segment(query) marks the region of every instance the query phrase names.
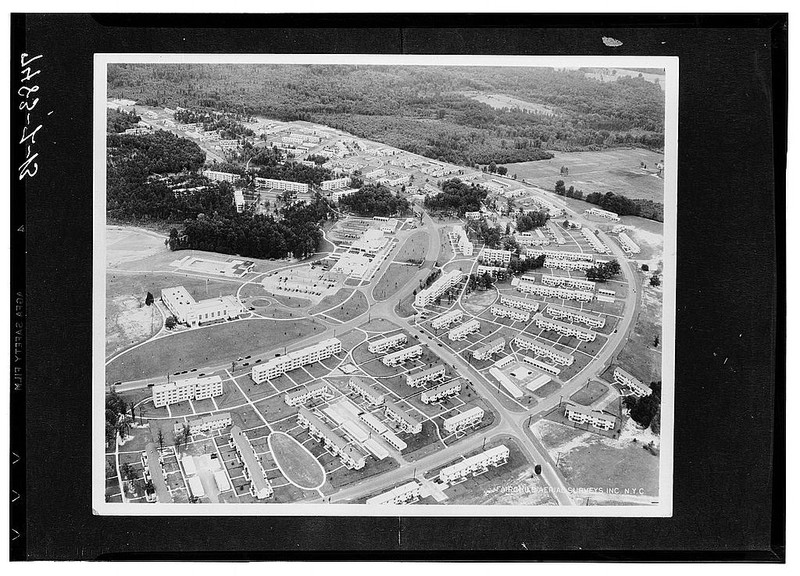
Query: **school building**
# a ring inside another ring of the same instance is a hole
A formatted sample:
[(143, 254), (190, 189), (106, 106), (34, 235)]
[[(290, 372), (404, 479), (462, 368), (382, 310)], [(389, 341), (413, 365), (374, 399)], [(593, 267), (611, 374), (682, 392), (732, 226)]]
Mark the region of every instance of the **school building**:
[(276, 378), (287, 372), (298, 368), (304, 365), (322, 361), (341, 351), (341, 342), (336, 338), (330, 338), (316, 344), (288, 354), (271, 359), (265, 363), (254, 366), (251, 371), (251, 377), (255, 383), (261, 383), (267, 380)]
[(398, 366), (410, 359), (421, 357), (423, 353), (422, 345), (418, 344), (387, 355), (382, 358), (382, 362), (387, 366), (394, 367)]
[(440, 482), (445, 483), (455, 483), (467, 477), (468, 475), (477, 476), (488, 471), (489, 466), (498, 467), (507, 463), (510, 453), (508, 448), (504, 445), (500, 445), (463, 460), (453, 465), (444, 468), (440, 471), (439, 478)]
[(264, 470), (260, 460), (258, 459), (249, 440), (239, 426), (233, 426), (231, 430), (230, 442), (230, 446), (235, 449), (239, 461), (243, 466), (243, 476), (248, 480), (250, 485), (249, 490), (250, 494), (260, 500), (268, 498), (273, 495), (273, 490), (270, 484), (266, 479)]
[(208, 377), (196, 377), (174, 381), (164, 384), (152, 386), (151, 395), (154, 406), (158, 408), (188, 400), (200, 400), (217, 396), (223, 394), (223, 384), (220, 376), (212, 376)]
[(442, 384), (433, 389), (427, 390), (422, 393), (420, 398), (423, 403), (429, 404), (450, 396), (458, 395), (463, 387), (460, 378), (444, 384)]
[(247, 312), (235, 296), (230, 295), (198, 301), (193, 298), (183, 286), (162, 289), (161, 294), (162, 301), (178, 322), (191, 326), (197, 326), (204, 323), (222, 320), (229, 320), (238, 318)]
[(441, 276), (427, 288), (420, 291), (416, 296), (415, 301), (415, 305), (419, 307), (424, 307), (429, 305), (451, 288), (457, 285), (461, 280), (463, 275), (460, 270), (454, 270)]
[(521, 348), (526, 350), (530, 350), (534, 352), (538, 355), (550, 358), (556, 363), (568, 366), (574, 364), (574, 356), (560, 351), (536, 338), (522, 334), (518, 334), (514, 339), (514, 343)]
[(414, 373), (410, 373), (406, 375), (406, 384), (411, 387), (418, 387), (428, 382), (436, 380), (440, 380), (445, 377), (446, 369), (444, 364), (438, 364), (430, 368)]

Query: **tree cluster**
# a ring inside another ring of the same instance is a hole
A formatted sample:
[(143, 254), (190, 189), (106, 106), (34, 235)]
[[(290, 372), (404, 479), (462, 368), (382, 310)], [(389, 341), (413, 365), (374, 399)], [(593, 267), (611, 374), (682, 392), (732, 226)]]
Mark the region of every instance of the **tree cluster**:
[(107, 133), (120, 133), (126, 130), (137, 126), (138, 122), (141, 121), (141, 117), (136, 114), (135, 111), (125, 112), (120, 109), (107, 109)]
[(530, 270), (538, 269), (544, 267), (545, 256), (541, 255), (534, 258), (530, 258), (522, 259), (515, 255), (512, 255), (509, 265), (509, 270), (512, 274), (517, 275), (521, 274)]
[(628, 215), (637, 216), (663, 222), (663, 204), (655, 201), (643, 199), (630, 199), (626, 197), (609, 192), (602, 194), (598, 192), (588, 194), (585, 198), (586, 202), (597, 205), (602, 209), (614, 212), (621, 216)]
[(484, 188), (464, 182), (457, 178), (443, 181), (441, 185), (442, 192), (435, 195), (430, 195), (425, 198), (424, 206), (430, 210), (435, 211), (444, 211), (457, 214), (462, 217), (466, 211), (479, 211), (488, 193)]
[(392, 193), (390, 189), (382, 185), (367, 184), (355, 192), (343, 197), (339, 201), (339, 205), (344, 207), (360, 216), (382, 216), (386, 217), (405, 214), (410, 210), (410, 205), (406, 199), (397, 194)]
[(544, 211), (530, 211), (523, 214), (517, 218), (516, 223), (517, 231), (522, 232), (529, 231), (546, 225), (548, 217), (548, 212)]
[(631, 418), (639, 425), (645, 429), (649, 427), (656, 434), (660, 433), (661, 381), (649, 383), (653, 394), (643, 397), (639, 397), (632, 395), (625, 397), (623, 401), (624, 406), (629, 409)]
[(586, 270), (586, 276), (587, 280), (599, 282), (605, 282), (617, 275), (621, 272), (621, 268), (619, 262), (615, 259), (605, 263), (601, 262)]

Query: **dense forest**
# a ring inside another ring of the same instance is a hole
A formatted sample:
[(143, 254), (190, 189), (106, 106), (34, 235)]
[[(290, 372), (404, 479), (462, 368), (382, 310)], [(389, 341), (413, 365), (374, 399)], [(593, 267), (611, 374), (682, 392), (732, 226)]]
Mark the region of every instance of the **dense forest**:
[[(281, 120), (308, 120), (337, 127), (361, 137), (372, 139), (429, 157), (465, 165), (515, 162), (553, 157), (548, 150), (568, 151), (601, 149), (621, 145), (637, 145), (657, 149), (663, 149), (664, 94), (658, 86), (641, 78), (621, 77), (610, 83), (589, 78), (583, 71), (522, 67), (451, 67), (319, 65), (251, 65), (119, 64), (108, 67), (108, 97), (132, 98), (143, 104), (223, 111), (243, 116), (258, 115)], [(547, 107), (555, 113), (541, 113), (513, 107), (494, 108), (473, 98), (478, 95), (498, 93)]]
[(134, 112), (125, 112), (121, 110), (112, 109), (108, 109), (107, 114), (107, 133), (121, 133), (128, 129), (136, 127), (137, 123), (142, 119)]
[(382, 185), (369, 184), (362, 187), (357, 191), (343, 197), (339, 201), (339, 205), (360, 216), (392, 216), (406, 214), (410, 208), (409, 202), (397, 194), (393, 194), (390, 189)]
[(441, 185), (442, 190), (439, 194), (426, 196), (424, 202), (424, 206), (433, 211), (445, 211), (463, 216), (466, 211), (477, 211), (481, 209), (481, 205), (487, 196), (487, 192), (484, 188), (463, 182), (457, 178), (444, 181)]
[[(107, 164), (107, 213), (111, 219), (128, 222), (151, 221), (181, 225), (183, 230), (173, 229), (169, 242), (171, 250), (195, 249), (260, 258), (281, 258), (290, 253), (296, 257), (304, 257), (316, 251), (322, 238), (319, 223), (328, 217), (329, 207), (319, 200), (310, 205), (302, 202), (281, 208), (280, 219), (269, 216), (237, 213), (230, 183), (210, 181), (198, 173), (205, 161), (205, 154), (194, 142), (160, 130), (152, 134), (138, 135), (109, 134)], [(240, 173), (234, 165), (214, 165), (215, 169)]]
[(623, 401), (624, 406), (630, 410), (630, 415), (633, 420), (643, 428), (650, 428), (654, 433), (659, 434), (660, 430), (661, 381), (650, 382), (652, 394), (643, 397), (639, 397), (630, 395), (625, 397)]

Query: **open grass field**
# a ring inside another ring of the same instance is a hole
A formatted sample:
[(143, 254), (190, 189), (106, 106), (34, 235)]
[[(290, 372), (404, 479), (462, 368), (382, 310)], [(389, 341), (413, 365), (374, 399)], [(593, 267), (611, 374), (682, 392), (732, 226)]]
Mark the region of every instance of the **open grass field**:
[(553, 116), (555, 111), (544, 105), (525, 101), (505, 94), (488, 94), (478, 93), (476, 94), (467, 94), (473, 99), (488, 105), (496, 109), (517, 109), (542, 114), (548, 116)]
[(200, 368), (224, 364), (243, 356), (264, 354), (275, 348), (324, 330), (323, 326), (317, 321), (308, 319), (299, 319), (293, 322), (285, 322), (270, 320), (245, 320), (226, 323), (195, 330), (190, 330), (149, 342), (114, 359), (106, 368), (106, 382), (138, 380), (194, 368)]
[(419, 273), (420, 269), (418, 266), (393, 262), (389, 266), (373, 289), (373, 296), (376, 301), (383, 301), (393, 296)]
[(660, 341), (658, 347), (654, 346), (656, 335), (660, 340), (662, 335), (661, 322), (663, 291), (661, 287), (655, 288), (651, 287), (645, 282), (641, 288), (642, 296), (640, 311), (633, 329), (629, 334), (624, 347), (617, 356), (617, 363), (636, 377), (647, 383), (661, 379), (662, 345)]
[(341, 321), (345, 322), (357, 317), (366, 312), (368, 308), (367, 300), (363, 293), (359, 291), (354, 293), (347, 301), (326, 312), (326, 315)]
[[(510, 175), (516, 174), (518, 179), (548, 190), (553, 190), (557, 180), (564, 180), (566, 187), (573, 186), (587, 194), (594, 192), (612, 192), (631, 198), (639, 198), (662, 202), (664, 197), (664, 181), (653, 174), (657, 162), (663, 159), (663, 154), (643, 149), (617, 149), (594, 152), (555, 153), (555, 157), (549, 160), (505, 164)], [(560, 169), (563, 165), (569, 169), (569, 175), (560, 175)], [(640, 168), (640, 162), (647, 164), (647, 170)]]
[(417, 261), (424, 260), (427, 254), (429, 239), (429, 233), (420, 230), (411, 234), (407, 240), (403, 243), (396, 256), (394, 261), (401, 262), (405, 262), (410, 260)]
[(276, 463), (288, 480), (305, 489), (313, 489), (322, 485), (325, 480), (324, 470), (317, 460), (293, 438), (289, 435), (284, 433), (272, 433), (268, 439), (269, 446)]
[(571, 400), (584, 406), (588, 406), (600, 399), (608, 393), (609, 389), (607, 385), (597, 381), (589, 381), (586, 386), (583, 387), (570, 397)]
[(320, 302), (309, 310), (310, 315), (311, 314), (324, 311), (341, 304), (349, 298), (354, 291), (353, 289), (347, 288), (342, 288), (334, 294), (324, 297)]

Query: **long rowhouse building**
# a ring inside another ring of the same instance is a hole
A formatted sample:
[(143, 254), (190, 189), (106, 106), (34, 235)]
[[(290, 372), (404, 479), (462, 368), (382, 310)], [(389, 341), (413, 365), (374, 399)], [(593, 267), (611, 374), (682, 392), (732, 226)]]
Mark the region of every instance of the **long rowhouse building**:
[(480, 406), (474, 406), (466, 411), (444, 419), (443, 424), (444, 429), (449, 434), (462, 432), (467, 428), (477, 426), (482, 420), (486, 412)]
[(268, 188), (287, 191), (303, 193), (307, 193), (309, 188), (308, 184), (304, 183), (289, 181), (256, 177), (255, 182), (257, 188)]
[(435, 329), (439, 329), (449, 327), (450, 324), (461, 321), (463, 317), (463, 311), (456, 309), (448, 312), (436, 318), (431, 321), (431, 326)]
[(582, 235), (590, 244), (595, 251), (601, 253), (605, 253), (610, 252), (608, 248), (598, 237), (594, 231), (588, 228), (584, 227), (580, 231)]
[(579, 325), (564, 322), (546, 317), (539, 313), (533, 318), (538, 328), (554, 331), (562, 335), (570, 337), (575, 337), (585, 342), (590, 342), (596, 340), (596, 333), (590, 330), (577, 326)]
[(395, 367), (400, 365), (411, 359), (414, 359), (422, 356), (423, 352), (422, 345), (415, 345), (384, 356), (382, 359), (383, 364), (391, 367)]
[(366, 463), (366, 456), (357, 448), (349, 443), (318, 417), (305, 407), (299, 407), (297, 421), (300, 426), (309, 430), (310, 436), (323, 444), (328, 451), (339, 458), (344, 465), (348, 468), (357, 470), (363, 468)]
[(399, 347), (407, 342), (407, 336), (403, 333), (399, 333), (394, 335), (379, 339), (368, 344), (368, 351), (374, 354), (382, 353), (390, 349)]
[(584, 211), (584, 215), (589, 215), (601, 217), (615, 222), (619, 222), (620, 218), (618, 214), (613, 212), (604, 210), (597, 208), (591, 208)]
[(423, 384), (444, 378), (447, 370), (443, 364), (438, 364), (430, 368), (414, 373), (410, 373), (406, 375), (406, 384), (411, 387), (418, 387), (423, 385)]
[(500, 304), (523, 310), (530, 312), (536, 312), (539, 308), (539, 303), (533, 300), (500, 294)]
[(330, 191), (342, 189), (347, 188), (350, 184), (350, 177), (344, 177), (337, 179), (322, 181), (320, 185), (322, 191)]
[(234, 448), (238, 458), (243, 466), (243, 471), (244, 477), (250, 482), (250, 494), (258, 499), (262, 500), (268, 498), (273, 495), (273, 490), (266, 478), (262, 464), (256, 455), (249, 440), (239, 426), (233, 426), (231, 430), (230, 443), (231, 447)]
[(284, 400), (287, 405), (292, 406), (296, 406), (304, 404), (312, 399), (323, 398), (331, 393), (331, 389), (326, 381), (322, 380), (303, 387), (299, 389), (285, 394)]
[(276, 378), (285, 373), (305, 365), (321, 361), (328, 358), (342, 350), (341, 343), (337, 338), (330, 338), (319, 343), (285, 355), (271, 359), (265, 363), (253, 367), (251, 371), (251, 377), (255, 383), (261, 383), (267, 380)]
[(439, 385), (435, 388), (425, 391), (421, 394), (420, 398), (423, 403), (428, 404), (435, 402), (448, 397), (454, 396), (459, 394), (462, 388), (462, 383), (460, 378), (444, 384)]
[(550, 258), (558, 260), (570, 260), (594, 262), (594, 256), (590, 254), (583, 252), (557, 251), (537, 249), (537, 248), (526, 249), (526, 255), (536, 257), (543, 255), (547, 258)]
[(593, 410), (590, 408), (569, 403), (565, 404), (565, 416), (571, 421), (577, 423), (587, 423), (596, 428), (604, 430), (610, 430), (615, 426), (616, 418), (613, 416), (600, 411)]
[(622, 368), (616, 367), (614, 371), (614, 381), (627, 387), (637, 396), (642, 397), (648, 396), (652, 394), (652, 389), (633, 376)]
[(574, 364), (574, 358), (572, 355), (562, 352), (534, 337), (529, 336), (522, 334), (518, 334), (514, 339), (514, 343), (521, 348), (526, 350), (530, 350), (534, 352), (538, 355), (552, 359), (555, 363), (568, 366)]
[(511, 255), (511, 251), (507, 250), (497, 249), (483, 248), (479, 254), (478, 258), (483, 264), (492, 265), (507, 265), (510, 263)]
[(364, 378), (355, 376), (349, 379), (349, 387), (355, 392), (360, 395), (371, 404), (376, 406), (383, 404), (385, 397), (385, 393), (381, 391)]
[[(222, 429), (232, 425), (232, 419), (229, 412), (208, 415), (190, 420), (185, 426), (188, 427), (189, 434), (192, 435), (211, 432)], [(184, 427), (183, 423), (176, 423), (174, 426), (174, 433), (181, 433)]]
[(488, 471), (489, 466), (498, 467), (507, 463), (510, 453), (509, 449), (505, 445), (501, 445), (475, 455), (453, 465), (444, 468), (440, 471), (439, 478), (440, 482), (445, 483), (451, 483), (460, 481), (470, 475), (477, 476)]
[(582, 302), (590, 302), (594, 297), (592, 292), (580, 290), (572, 290), (565, 288), (550, 286), (523, 281), (520, 279), (514, 279), (512, 283), (518, 291), (546, 297), (557, 298), (565, 300), (574, 300)]
[(593, 291), (596, 286), (596, 282), (565, 276), (558, 276), (548, 275), (542, 275), (541, 282), (545, 285), (549, 286), (576, 289), (587, 291)]
[(422, 290), (415, 296), (415, 305), (419, 307), (424, 307), (429, 305), (451, 288), (457, 285), (461, 280), (463, 275), (460, 270), (454, 270), (445, 274), (432, 283), (430, 287)]
[(530, 312), (516, 308), (505, 306), (501, 304), (493, 304), (490, 309), (493, 315), (500, 317), (509, 318), (514, 321), (527, 322), (530, 318)]
[(452, 341), (463, 340), (470, 334), (480, 331), (480, 321), (473, 319), (453, 328), (448, 334), (448, 339)]
[(620, 232), (618, 236), (623, 251), (630, 255), (631, 254), (639, 254), (641, 251), (640, 247), (624, 232)]
[(212, 376), (208, 377), (196, 377), (170, 382), (166, 384), (152, 386), (151, 394), (152, 400), (155, 407), (161, 407), (189, 400), (201, 400), (221, 395), (224, 393), (222, 379), (218, 376)]
[(414, 480), (382, 494), (373, 497), (366, 500), (366, 505), (401, 505), (416, 502), (420, 497), (420, 493), (421, 485)]
[(163, 459), (155, 444), (151, 442), (145, 446), (145, 450), (141, 453), (140, 457), (144, 472), (144, 479), (153, 483), (153, 492), (146, 492), (146, 501), (151, 502), (168, 503), (173, 501), (166, 482), (163, 467)]
[(414, 416), (408, 413), (401, 407), (393, 401), (387, 398), (385, 399), (385, 413), (387, 417), (396, 422), (402, 431), (414, 434), (421, 432), (422, 428), (422, 423)]
[(581, 260), (568, 260), (562, 259), (546, 258), (544, 264), (545, 267), (555, 269), (560, 269), (570, 271), (585, 271), (593, 267), (595, 263)]
[(575, 309), (551, 304), (547, 307), (546, 311), (552, 316), (557, 319), (566, 319), (582, 323), (593, 328), (602, 328), (605, 324), (605, 319), (604, 317), (591, 314)]
[(498, 337), (487, 344), (480, 347), (473, 352), (473, 357), (477, 360), (486, 360), (491, 359), (492, 356), (504, 350), (506, 341), (504, 337)]

